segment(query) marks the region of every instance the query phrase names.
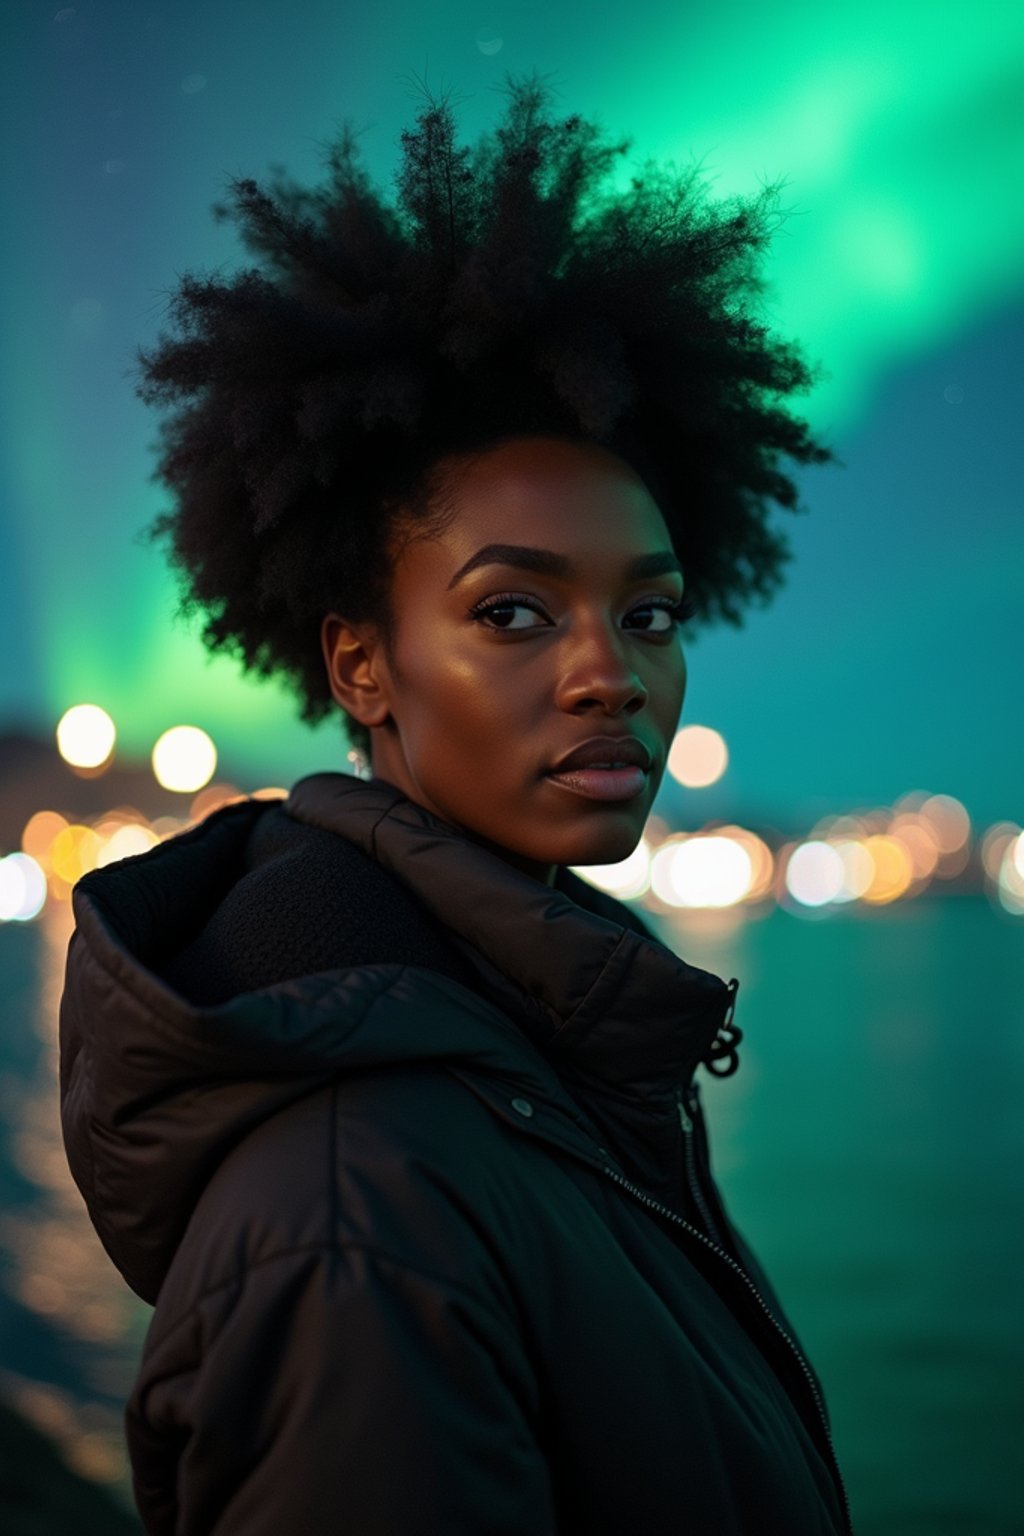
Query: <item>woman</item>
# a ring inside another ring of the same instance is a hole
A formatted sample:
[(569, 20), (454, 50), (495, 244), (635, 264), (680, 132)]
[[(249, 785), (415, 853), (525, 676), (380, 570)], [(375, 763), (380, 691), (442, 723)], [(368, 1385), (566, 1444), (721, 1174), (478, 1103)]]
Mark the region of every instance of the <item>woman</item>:
[(529, 1536), (638, 1532), (837, 1533), (851, 1528), (820, 1385), (762, 1269), (725, 1212), (712, 1177), (695, 1068), (736, 1069), (735, 988), (660, 944), (633, 910), (583, 881), (573, 867), (621, 861), (636, 847), (662, 777), (687, 686), (678, 628), (692, 611), (739, 621), (738, 597), (771, 591), (787, 549), (766, 524), (766, 497), (796, 505), (776, 453), (818, 463), (832, 456), (765, 395), (806, 385), (807, 368), (741, 309), (770, 202), (702, 209), (690, 182), (634, 189), (582, 219), (581, 207), (612, 154), (578, 118), (550, 124), (538, 83), (521, 84), (497, 140), (456, 152), (448, 106), (431, 107), (403, 139), (402, 222), (368, 189), (346, 136), (332, 152), (330, 194), (235, 184), (249, 239), (277, 272), (183, 284), (176, 309), (187, 333), (145, 358), (147, 399), (192, 396), (169, 430), (161, 471), (179, 504), (157, 522), (187, 583), (183, 606), (207, 609), (206, 643), (289, 680), (310, 723), (338, 710), (366, 771), (310, 773), (282, 800), (240, 799), (145, 854), (98, 869), (78, 882), (61, 1017), (62, 1118), (69, 1161), (100, 1236), (128, 1283), (155, 1308), (125, 1419), (137, 1504), (152, 1536), (447, 1533)]

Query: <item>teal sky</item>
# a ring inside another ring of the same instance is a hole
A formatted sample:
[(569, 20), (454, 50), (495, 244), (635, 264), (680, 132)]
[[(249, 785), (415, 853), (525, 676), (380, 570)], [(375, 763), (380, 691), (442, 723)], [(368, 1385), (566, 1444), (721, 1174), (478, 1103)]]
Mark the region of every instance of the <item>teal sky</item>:
[(344, 116), (356, 120), (366, 167), (386, 187), (398, 162), (398, 136), (418, 109), (413, 75), (454, 90), (463, 143), (495, 125), (505, 71), (548, 74), (559, 110), (578, 111), (633, 147), (620, 175), (646, 157), (702, 164), (714, 195), (748, 194), (784, 175), (786, 218), (767, 262), (770, 320), (829, 375), (798, 405), (846, 466), (808, 471), (800, 481), (808, 516), (777, 515), (795, 550), (787, 587), (740, 630), (712, 629), (689, 647), (690, 683), (682, 721), (714, 725), (730, 744), (731, 766), (719, 786), (669, 800), (684, 818), (732, 815), (795, 821), (924, 789), (958, 795), (977, 822), (1024, 815), (1024, 711), (1020, 710), (1024, 341), (1024, 10), (995, 0), (974, 4), (755, 4), (520, 3), (487, 11), (469, 5), (225, 3), (98, 3), (9, 8), (3, 20), (0, 420), (0, 729), (50, 730), (71, 703), (98, 702), (114, 716), (122, 749), (143, 756), (169, 724), (199, 724), (216, 739), (225, 767), (263, 783), (343, 764), (340, 733), (303, 727), (282, 690), (244, 678), (171, 620), (175, 590), (157, 551), (134, 542), (166, 498), (149, 480), (157, 419), (132, 393), (132, 352), (164, 328), (166, 298), (182, 272), (248, 263), (231, 224), (216, 225), (209, 210), (232, 173), (265, 177), (276, 162), (301, 181), (320, 180), (319, 146)]

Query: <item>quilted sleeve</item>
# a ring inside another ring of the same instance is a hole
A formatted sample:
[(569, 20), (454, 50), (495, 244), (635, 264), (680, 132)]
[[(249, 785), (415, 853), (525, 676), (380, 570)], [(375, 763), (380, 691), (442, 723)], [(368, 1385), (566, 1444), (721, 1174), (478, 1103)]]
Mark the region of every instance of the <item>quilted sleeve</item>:
[(418, 1272), (376, 1250), (349, 1246), (295, 1250), (253, 1266), (243, 1277), (208, 1294), (172, 1327), (148, 1336), (125, 1420), (136, 1502), (149, 1536), (278, 1536), (290, 1530), (312, 1536), (433, 1536), (442, 1531), (508, 1536), (555, 1536), (549, 1470), (535, 1435), (536, 1389), (515, 1326), (451, 1280)]

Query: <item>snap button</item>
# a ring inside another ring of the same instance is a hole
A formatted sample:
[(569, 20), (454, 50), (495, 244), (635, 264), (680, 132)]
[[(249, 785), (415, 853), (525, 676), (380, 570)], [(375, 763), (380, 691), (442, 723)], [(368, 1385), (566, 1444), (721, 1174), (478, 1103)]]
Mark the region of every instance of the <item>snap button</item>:
[(525, 1117), (529, 1117), (533, 1115), (533, 1108), (530, 1102), (523, 1098), (517, 1097), (511, 1101), (513, 1109)]

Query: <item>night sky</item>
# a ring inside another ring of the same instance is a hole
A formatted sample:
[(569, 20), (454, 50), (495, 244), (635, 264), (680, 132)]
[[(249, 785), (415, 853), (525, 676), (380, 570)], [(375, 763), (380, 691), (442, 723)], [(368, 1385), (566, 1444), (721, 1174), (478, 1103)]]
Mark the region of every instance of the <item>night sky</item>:
[(505, 72), (548, 75), (559, 113), (577, 111), (633, 144), (620, 175), (647, 157), (702, 164), (715, 196), (746, 195), (784, 175), (787, 216), (767, 260), (770, 321), (829, 376), (794, 404), (843, 461), (799, 476), (806, 515), (774, 514), (794, 547), (787, 583), (770, 609), (750, 611), (744, 629), (713, 628), (688, 646), (690, 682), (682, 722), (715, 726), (730, 747), (730, 768), (711, 790), (662, 792), (684, 820), (731, 816), (806, 823), (827, 812), (888, 803), (913, 788), (961, 798), (976, 824), (1023, 815), (1024, 721), (1020, 683), (1024, 457), (1024, 11), (996, 0), (967, 7), (859, 2), (832, 14), (817, 3), (521, 4), (489, 11), (453, 3), (366, 6), (208, 1), (161, 6), (103, 0), (67, 8), (22, 3), (3, 17), (0, 423), (0, 728), (49, 732), (72, 703), (100, 703), (115, 718), (121, 751), (144, 758), (162, 730), (181, 722), (202, 726), (251, 786), (345, 764), (338, 728), (307, 729), (282, 688), (242, 678), (229, 660), (209, 661), (194, 635), (171, 622), (175, 587), (158, 551), (137, 541), (167, 495), (150, 481), (157, 417), (133, 395), (132, 354), (167, 327), (166, 299), (182, 273), (250, 264), (231, 223), (215, 224), (210, 210), (231, 174), (267, 178), (276, 163), (307, 185), (321, 180), (320, 146), (345, 116), (357, 121), (364, 164), (380, 186), (391, 187), (400, 132), (423, 106), (413, 78), (454, 91), (461, 143), (472, 143), (501, 116)]

